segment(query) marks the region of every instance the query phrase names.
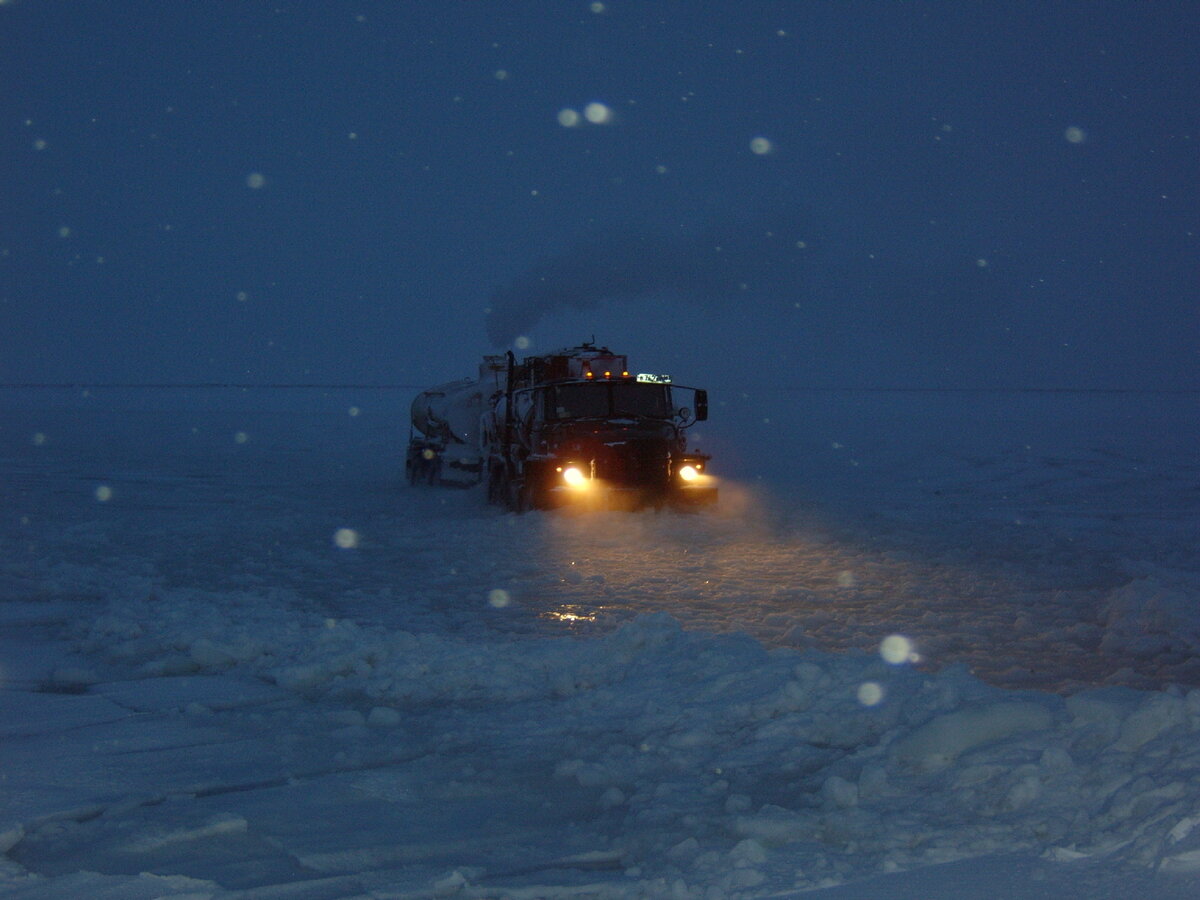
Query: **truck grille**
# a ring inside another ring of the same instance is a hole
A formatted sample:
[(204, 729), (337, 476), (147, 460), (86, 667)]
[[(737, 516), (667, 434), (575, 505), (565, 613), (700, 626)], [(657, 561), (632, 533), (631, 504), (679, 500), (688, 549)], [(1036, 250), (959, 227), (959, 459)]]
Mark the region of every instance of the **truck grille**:
[(664, 486), (668, 483), (670, 467), (670, 456), (666, 441), (658, 438), (646, 439), (635, 439), (602, 447), (595, 460), (595, 477), (612, 484), (627, 486)]

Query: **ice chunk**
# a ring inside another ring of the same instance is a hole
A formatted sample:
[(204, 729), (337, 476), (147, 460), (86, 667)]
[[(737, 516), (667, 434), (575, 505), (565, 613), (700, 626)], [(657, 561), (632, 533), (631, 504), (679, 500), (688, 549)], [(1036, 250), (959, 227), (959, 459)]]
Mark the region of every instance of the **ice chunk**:
[(980, 707), (956, 711), (935, 718), (896, 743), (893, 750), (896, 759), (903, 764), (926, 769), (941, 768), (953, 762), (964, 753), (977, 747), (1023, 732), (1043, 730), (1052, 726), (1052, 716), (1046, 707), (1027, 701), (996, 702)]
[(695, 837), (689, 837), (670, 848), (667, 852), (668, 857), (673, 860), (680, 861), (690, 860), (698, 855), (700, 851), (700, 847), (699, 843)]
[(600, 798), (600, 804), (602, 808), (609, 809), (618, 807), (624, 804), (627, 800), (625, 793), (616, 787), (609, 787)]
[(379, 706), (372, 708), (367, 718), (367, 723), (374, 727), (381, 727), (388, 728), (398, 726), (402, 720), (401, 714), (395, 708)]
[(836, 775), (832, 775), (826, 779), (822, 785), (821, 794), (826, 808), (849, 808), (857, 805), (859, 792), (858, 785)]
[(434, 882), (432, 888), (434, 897), (450, 897), (460, 893), (470, 885), (469, 879), (459, 870), (454, 870), (452, 873)]
[(1130, 654), (1145, 658), (1172, 651), (1194, 653), (1200, 650), (1200, 623), (1195, 614), (1200, 585), (1193, 575), (1164, 570), (1150, 577), (1135, 580), (1114, 591), (1109, 595), (1103, 611), (1105, 633), (1101, 641), (1101, 650), (1112, 655)]
[(1200, 829), (1196, 829), (1200, 822), (1200, 815), (1193, 815), (1182, 819), (1172, 828), (1167, 837), (1166, 843), (1167, 849), (1164, 853), (1160, 866), (1163, 871), (1175, 873), (1192, 873), (1200, 871)]
[(1121, 725), (1118, 737), (1114, 744), (1117, 749), (1125, 751), (1137, 750), (1163, 733), (1187, 721), (1187, 705), (1185, 699), (1165, 694), (1150, 695)]
[(1007, 793), (1004, 800), (1003, 808), (1008, 811), (1018, 810), (1031, 804), (1041, 796), (1042, 788), (1041, 780), (1035, 771), (1025, 771)]
[(51, 681), (55, 689), (68, 692), (73, 691), (83, 691), (88, 687), (98, 683), (101, 679), (93, 670), (85, 667), (65, 666), (54, 670), (51, 677)]
[(767, 859), (767, 854), (765, 849), (759, 841), (753, 838), (745, 838), (734, 846), (730, 853), (730, 858), (737, 864), (749, 866), (763, 864)]
[(18, 823), (0, 832), (0, 855), (6, 854), (25, 837), (25, 831), (22, 825)]
[(185, 827), (144, 836), (130, 842), (127, 846), (128, 852), (141, 853), (150, 852), (170, 845), (201, 840), (207, 838), (220, 835), (246, 833), (249, 824), (243, 817), (232, 814), (219, 814), (203, 825), (189, 828)]
[(736, 832), (748, 838), (752, 838), (763, 846), (779, 846), (793, 841), (811, 839), (819, 832), (817, 817), (810, 813), (795, 811), (769, 804), (763, 807), (757, 814), (738, 817), (735, 824)]

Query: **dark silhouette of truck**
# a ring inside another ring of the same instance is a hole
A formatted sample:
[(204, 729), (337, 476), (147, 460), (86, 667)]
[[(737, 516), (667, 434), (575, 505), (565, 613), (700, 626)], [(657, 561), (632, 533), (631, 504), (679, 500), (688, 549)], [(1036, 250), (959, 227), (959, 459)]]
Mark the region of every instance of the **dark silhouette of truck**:
[(413, 402), (413, 430), (406, 463), (409, 481), (470, 486), (485, 481), (489, 500), (517, 511), (565, 506), (628, 509), (705, 506), (716, 502), (717, 488), (708, 471), (709, 455), (688, 449), (687, 428), (707, 418), (707, 391), (673, 383), (665, 374), (630, 374), (626, 357), (590, 343), (518, 361), (513, 354), (484, 357), (478, 378), (454, 382), (425, 391)]

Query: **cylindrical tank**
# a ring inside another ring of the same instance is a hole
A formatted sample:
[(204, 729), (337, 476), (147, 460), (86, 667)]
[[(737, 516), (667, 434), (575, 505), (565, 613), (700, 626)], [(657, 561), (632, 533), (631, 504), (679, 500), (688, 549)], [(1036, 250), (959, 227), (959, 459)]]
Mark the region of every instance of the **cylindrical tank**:
[(419, 394), (414, 400), (411, 407), (411, 420), (414, 428), (427, 438), (448, 443), (459, 443), (475, 446), (479, 445), (479, 420), (482, 409), (482, 390), (479, 381), (472, 379), (463, 379), (433, 387)]

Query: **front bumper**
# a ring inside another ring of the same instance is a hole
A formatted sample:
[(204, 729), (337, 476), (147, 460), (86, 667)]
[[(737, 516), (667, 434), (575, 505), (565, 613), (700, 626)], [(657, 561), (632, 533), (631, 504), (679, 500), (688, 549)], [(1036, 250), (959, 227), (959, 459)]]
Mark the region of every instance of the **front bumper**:
[(555, 486), (543, 492), (541, 506), (554, 509), (565, 508), (589, 510), (604, 510), (635, 511), (643, 509), (660, 509), (666, 507), (682, 509), (696, 509), (712, 506), (717, 502), (718, 488), (713, 484), (677, 486), (667, 490), (654, 489), (638, 486), (624, 486), (592, 482), (584, 487)]

